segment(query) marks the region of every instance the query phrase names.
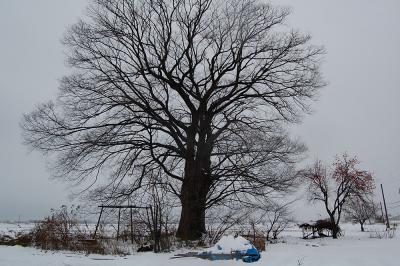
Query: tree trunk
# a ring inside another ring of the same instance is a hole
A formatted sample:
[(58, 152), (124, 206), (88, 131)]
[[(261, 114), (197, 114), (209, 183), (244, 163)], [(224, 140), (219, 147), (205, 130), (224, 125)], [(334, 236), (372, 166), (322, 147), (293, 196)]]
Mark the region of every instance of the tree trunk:
[(189, 158), (187, 158), (185, 165), (185, 175), (181, 190), (181, 201), (182, 207), (180, 220), (176, 236), (183, 240), (197, 240), (206, 232), (205, 225), (205, 216), (207, 195), (209, 191), (211, 182), (209, 172), (211, 162), (210, 157), (210, 150), (208, 146), (203, 143), (202, 145), (198, 145), (197, 148), (196, 155)]
[(339, 230), (338, 230), (339, 228), (335, 221), (335, 218), (333, 214), (330, 218), (331, 223), (332, 227), (332, 237), (333, 239), (337, 239), (338, 237)]
[(187, 175), (186, 175), (182, 186), (181, 197), (181, 201), (182, 207), (179, 225), (176, 236), (183, 240), (197, 240), (206, 232), (205, 227), (205, 222), (206, 198), (208, 190), (207, 184), (205, 181), (206, 177), (199, 172), (195, 171), (197, 167), (190, 168), (186, 171)]
[(336, 226), (334, 226), (332, 230), (332, 235), (333, 239), (337, 239), (338, 237), (338, 230)]
[(187, 145), (187, 151), (185, 161), (185, 168), (184, 179), (182, 184), (180, 197), (182, 206), (180, 221), (176, 236), (183, 240), (197, 240), (206, 232), (205, 225), (205, 216), (207, 195), (211, 185), (211, 172), (210, 174), (212, 144), (210, 140), (211, 132), (211, 118), (205, 114), (206, 103), (202, 103), (198, 113), (194, 114), (192, 118), (192, 124), (187, 133), (188, 138)]
[(360, 222), (361, 230), (362, 232), (366, 231), (364, 229), (364, 223), (362, 222)]
[(194, 114), (191, 127), (187, 130), (188, 137), (184, 179), (181, 188), (181, 201), (182, 207), (180, 220), (176, 236), (183, 240), (197, 240), (206, 232), (205, 225), (205, 216), (207, 195), (211, 185), (211, 177), (210, 173), (212, 144), (210, 143), (211, 129), (211, 118), (205, 114), (204, 110), (207, 104), (203, 103), (198, 114)]

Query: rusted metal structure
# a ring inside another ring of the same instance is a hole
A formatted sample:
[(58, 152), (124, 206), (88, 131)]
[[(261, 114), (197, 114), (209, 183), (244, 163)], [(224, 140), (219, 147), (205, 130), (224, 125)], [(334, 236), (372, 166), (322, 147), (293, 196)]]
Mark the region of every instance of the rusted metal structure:
[(134, 241), (133, 236), (133, 210), (136, 209), (146, 209), (146, 213), (149, 209), (151, 214), (152, 214), (152, 207), (150, 206), (146, 206), (126, 205), (100, 205), (99, 208), (101, 208), (97, 223), (95, 229), (93, 236), (93, 239), (95, 239), (104, 209), (106, 208), (113, 209), (118, 209), (118, 213), (117, 234), (117, 241), (119, 238), (120, 225), (121, 211), (123, 209), (129, 209), (130, 213), (130, 223), (131, 243), (133, 244)]

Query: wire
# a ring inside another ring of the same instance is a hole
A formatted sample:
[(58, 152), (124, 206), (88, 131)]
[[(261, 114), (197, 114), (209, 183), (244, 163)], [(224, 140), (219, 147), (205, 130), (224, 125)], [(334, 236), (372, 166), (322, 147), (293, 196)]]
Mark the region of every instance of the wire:
[(389, 209), (395, 209), (400, 208), (400, 205), (396, 206), (386, 207)]
[(399, 204), (400, 204), (400, 199), (399, 201), (389, 202), (388, 205)]

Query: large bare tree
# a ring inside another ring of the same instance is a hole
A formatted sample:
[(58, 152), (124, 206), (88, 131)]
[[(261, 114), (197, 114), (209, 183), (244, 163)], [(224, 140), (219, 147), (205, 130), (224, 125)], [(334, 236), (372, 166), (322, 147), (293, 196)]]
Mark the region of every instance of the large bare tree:
[[(94, 0), (88, 9), (87, 17), (72, 26), (66, 34), (64, 42), (68, 50), (68, 63), (73, 71), (61, 80), (60, 92), (57, 101), (41, 105), (33, 112), (25, 116), (22, 124), (27, 145), (52, 155), (55, 175), (78, 182), (102, 182), (103, 193), (113, 198), (126, 196), (138, 189), (152, 172), (162, 170), (163, 180), (170, 192), (178, 196), (183, 206), (177, 236), (185, 239), (198, 239), (205, 230), (205, 209), (230, 198), (262, 195), (271, 190), (284, 190), (292, 184), (293, 175), (290, 170), (304, 147), (287, 136), (282, 129), (282, 124), (298, 121), (301, 114), (308, 110), (309, 101), (323, 84), (319, 70), (322, 48), (309, 44), (310, 37), (288, 28), (284, 22), (290, 11), (285, 8), (277, 8), (258, 0), (235, 0), (231, 1), (213, 0), (118, 0)], [(110, 175), (106, 182), (100, 177)]]

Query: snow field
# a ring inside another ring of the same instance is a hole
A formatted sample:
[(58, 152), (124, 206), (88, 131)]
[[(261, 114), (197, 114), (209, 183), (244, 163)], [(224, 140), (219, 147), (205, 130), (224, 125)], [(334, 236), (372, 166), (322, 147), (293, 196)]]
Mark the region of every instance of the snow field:
[[(384, 225), (371, 225), (366, 227), (367, 232), (360, 232), (359, 225), (345, 224), (341, 226), (345, 235), (337, 240), (329, 238), (308, 240), (301, 239), (301, 231), (294, 226), (282, 233), (282, 238), (280, 243), (268, 245), (260, 260), (253, 265), (274, 266), (319, 266), (323, 265), (330, 266), (377, 266), (381, 265), (390, 266), (400, 266), (400, 241), (399, 232), (392, 238), (371, 238), (376, 232), (380, 233), (384, 232)], [(243, 261), (211, 261), (194, 258), (187, 258), (171, 259), (174, 254), (188, 251), (182, 250), (164, 254), (142, 253), (124, 257), (116, 256), (87, 255), (68, 252), (46, 252), (31, 248), (0, 246), (0, 266), (21, 266), (25, 265), (34, 266), (112, 266), (116, 265), (121, 266), (127, 265), (150, 266), (188, 265), (192, 266), (199, 265), (212, 266), (229, 265), (243, 265)], [(4, 229), (4, 226), (0, 225)]]

